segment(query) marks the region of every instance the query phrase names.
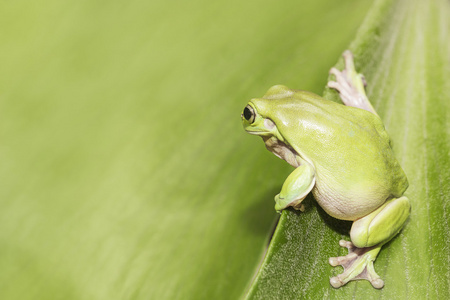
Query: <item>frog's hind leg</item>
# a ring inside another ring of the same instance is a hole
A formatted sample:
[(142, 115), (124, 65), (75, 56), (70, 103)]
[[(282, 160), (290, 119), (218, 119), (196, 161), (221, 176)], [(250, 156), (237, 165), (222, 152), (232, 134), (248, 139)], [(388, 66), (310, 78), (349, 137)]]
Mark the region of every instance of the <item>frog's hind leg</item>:
[(336, 89), (339, 93), (342, 100), (345, 105), (359, 108), (364, 109), (377, 115), (376, 111), (372, 106), (366, 95), (365, 91), (365, 87), (366, 83), (363, 75), (357, 73), (354, 66), (353, 57), (352, 53), (347, 49), (343, 54), (344, 59), (345, 63), (345, 69), (341, 71), (335, 68), (330, 69), (330, 74), (332, 74), (336, 77), (336, 81), (328, 81), (328, 87)]
[(384, 286), (384, 282), (375, 271), (373, 264), (382, 246), (394, 237), (402, 228), (410, 213), (410, 204), (407, 197), (403, 196), (389, 200), (375, 211), (364, 217), (355, 221), (352, 226), (350, 234), (352, 242), (341, 240), (339, 244), (343, 247), (347, 247), (349, 251), (348, 255), (344, 256), (330, 258), (329, 263), (333, 266), (342, 265), (344, 268), (344, 272), (335, 277), (331, 278), (330, 282), (333, 287), (338, 288), (344, 285), (351, 280), (365, 279), (370, 281), (373, 287), (380, 289)]

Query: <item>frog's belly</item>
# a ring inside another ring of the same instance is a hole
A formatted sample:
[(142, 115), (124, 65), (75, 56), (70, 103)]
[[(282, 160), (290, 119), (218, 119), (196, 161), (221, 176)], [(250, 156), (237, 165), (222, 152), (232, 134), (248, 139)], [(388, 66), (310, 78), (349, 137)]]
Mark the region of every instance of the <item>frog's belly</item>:
[(354, 184), (349, 188), (338, 184), (333, 184), (333, 180), (320, 180), (320, 178), (316, 178), (316, 184), (312, 191), (313, 194), (319, 205), (332, 217), (343, 220), (349, 220), (353, 221), (362, 217), (372, 212), (386, 201), (390, 197), (390, 193), (379, 187), (373, 186), (366, 186)]

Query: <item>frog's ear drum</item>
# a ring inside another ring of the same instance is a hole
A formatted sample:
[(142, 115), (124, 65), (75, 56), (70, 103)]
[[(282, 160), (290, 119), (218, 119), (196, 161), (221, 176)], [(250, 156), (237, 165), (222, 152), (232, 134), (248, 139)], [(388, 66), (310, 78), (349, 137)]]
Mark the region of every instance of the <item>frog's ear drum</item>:
[(254, 110), (250, 105), (247, 105), (244, 109), (243, 114), (244, 118), (251, 124), (253, 123), (255, 119), (255, 115)]

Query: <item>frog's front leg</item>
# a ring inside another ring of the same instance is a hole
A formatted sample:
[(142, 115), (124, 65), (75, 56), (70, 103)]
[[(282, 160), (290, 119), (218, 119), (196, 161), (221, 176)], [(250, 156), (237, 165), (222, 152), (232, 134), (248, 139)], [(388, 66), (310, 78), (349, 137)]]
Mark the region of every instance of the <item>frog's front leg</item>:
[(275, 203), (276, 201), (275, 210), (278, 212), (290, 206), (291, 206), (295, 209), (303, 211), (304, 209), (303, 204), (301, 203), (314, 186), (315, 182), (315, 171), (313, 166), (301, 158), (297, 157), (297, 162), (299, 162), (299, 166), (291, 173), (285, 181), (279, 194), (275, 196)]
[(400, 231), (404, 224), (410, 213), (410, 204), (407, 197), (403, 196), (388, 201), (376, 210), (363, 218), (354, 221), (350, 232), (351, 242), (341, 240), (339, 244), (343, 247), (347, 247), (349, 251), (348, 255), (339, 257), (333, 257), (329, 259), (329, 263), (333, 266), (342, 265), (344, 268), (344, 272), (335, 277), (331, 278), (330, 282), (333, 287), (338, 288), (344, 285), (351, 280), (365, 279), (370, 281), (373, 287), (380, 289), (385, 285), (383, 281), (377, 274), (374, 269), (373, 262), (376, 258), (382, 246), (394, 237)]
[(345, 68), (342, 72), (335, 68), (330, 69), (331, 74), (335, 75), (337, 81), (329, 81), (328, 86), (337, 90), (339, 93), (342, 100), (345, 105), (359, 108), (364, 109), (377, 115), (376, 111), (372, 106), (366, 95), (364, 86), (365, 87), (366, 83), (363, 75), (357, 73), (354, 66), (353, 57), (352, 53), (347, 49), (343, 54), (344, 59), (345, 63)]

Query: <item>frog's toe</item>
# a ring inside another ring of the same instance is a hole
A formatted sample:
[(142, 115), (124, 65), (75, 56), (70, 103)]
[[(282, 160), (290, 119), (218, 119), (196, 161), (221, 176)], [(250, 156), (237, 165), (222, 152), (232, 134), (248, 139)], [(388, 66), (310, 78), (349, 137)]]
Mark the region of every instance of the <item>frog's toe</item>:
[(349, 260), (354, 259), (358, 256), (356, 253), (352, 252), (353, 253), (349, 253), (347, 256), (331, 257), (329, 259), (329, 264), (333, 266), (343, 265), (345, 263)]
[(341, 76), (342, 72), (336, 68), (334, 67), (332, 67), (329, 72), (329, 74), (331, 74), (337, 76)]
[[(336, 89), (340, 92), (343, 90), (348, 90), (346, 91), (352, 92), (352, 87), (351, 83), (348, 78), (347, 74), (347, 70), (343, 70), (342, 72), (334, 67), (330, 69), (329, 73), (335, 76), (337, 82), (332, 81), (328, 82), (328, 86)], [(330, 86), (330, 82), (332, 86)]]
[(330, 88), (334, 89), (338, 91), (340, 91), (341, 87), (336, 81), (328, 81), (327, 86)]
[(338, 288), (353, 280), (360, 280), (364, 279), (370, 281), (373, 287), (379, 289), (384, 286), (384, 282), (374, 270), (373, 263), (381, 247), (359, 248), (356, 247), (350, 242), (342, 240), (339, 242), (340, 246), (348, 248), (349, 252), (346, 256), (332, 257), (329, 260), (330, 265), (335, 266), (341, 265), (344, 269), (344, 272), (330, 279), (330, 283), (334, 288)]
[(374, 270), (373, 261), (369, 261), (366, 266), (364, 272), (357, 276), (355, 279), (365, 279), (369, 281), (372, 285), (375, 288), (379, 289), (383, 288), (384, 284), (384, 282), (380, 277)]
[(354, 63), (353, 59), (353, 55), (351, 51), (349, 50), (345, 50), (342, 55), (344, 59), (345, 63), (345, 68), (348, 70), (355, 71)]
[(335, 276), (337, 277), (332, 277), (330, 280), (330, 284), (335, 288), (339, 288), (345, 284), (346, 283), (344, 283), (340, 280), (339, 276)]
[(338, 90), (340, 88), (339, 84), (335, 81), (329, 81), (327, 84), (328, 87)]
[(372, 281), (371, 282), (372, 286), (375, 288), (380, 289), (384, 287), (384, 282), (381, 278), (377, 278), (379, 279), (376, 279)]
[(339, 244), (341, 247), (345, 247), (352, 251), (356, 248), (351, 241), (341, 240), (340, 239)]

